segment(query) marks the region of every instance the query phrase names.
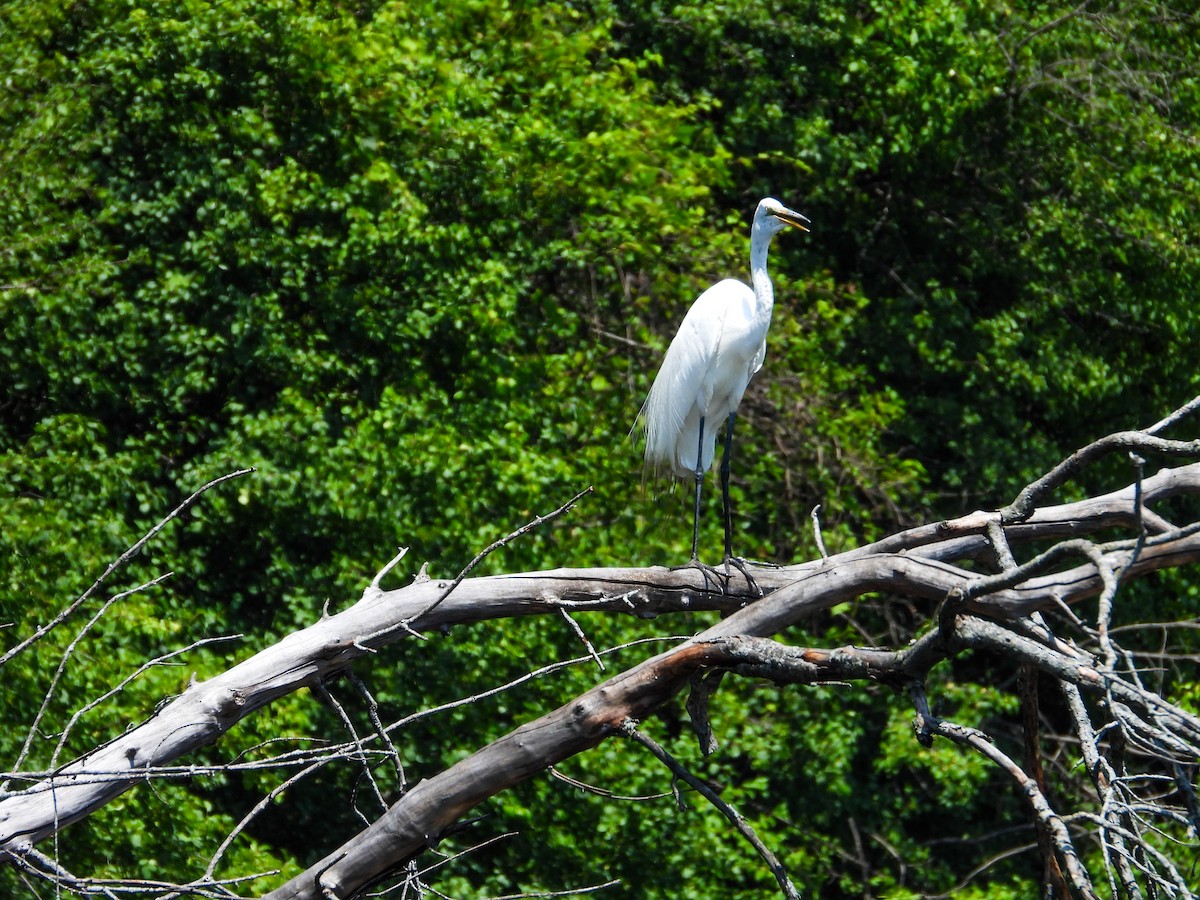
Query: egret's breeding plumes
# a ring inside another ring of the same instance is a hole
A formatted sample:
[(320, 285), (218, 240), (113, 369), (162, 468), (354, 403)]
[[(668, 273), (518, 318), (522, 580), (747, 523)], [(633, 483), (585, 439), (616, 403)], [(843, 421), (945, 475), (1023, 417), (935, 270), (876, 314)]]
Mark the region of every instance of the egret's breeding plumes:
[(668, 473), (696, 480), (691, 561), (697, 562), (702, 481), (713, 462), (717, 432), (723, 422), (727, 423), (721, 478), (724, 512), (726, 562), (732, 558), (732, 523), (729, 498), (729, 467), (735, 414), (749, 381), (762, 366), (773, 307), (773, 289), (767, 270), (768, 249), (773, 236), (790, 225), (807, 231), (808, 218), (767, 197), (758, 204), (751, 230), (751, 287), (734, 279), (721, 280), (698, 297), (688, 312), (669, 347), (640, 415), (645, 435), (645, 464), (652, 474)]

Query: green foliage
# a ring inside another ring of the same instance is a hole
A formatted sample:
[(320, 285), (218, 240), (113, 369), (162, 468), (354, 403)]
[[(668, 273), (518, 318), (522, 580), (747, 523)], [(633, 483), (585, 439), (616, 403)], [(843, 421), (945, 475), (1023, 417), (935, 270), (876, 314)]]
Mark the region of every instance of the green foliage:
[[(1196, 248), (1188, 230), (1197, 187), (1196, 21), (1138, 3), (1061, 20), (1035, 6), (821, 2), (800, 12), (774, 3), (373, 3), (350, 8), (331, 0), (64, 4), (40, 1), (0, 7), (0, 50), (8, 63), (0, 110), (0, 484), (0, 634), (7, 645), (49, 619), (167, 511), (205, 481), (244, 465), (259, 471), (210, 493), (48, 642), (5, 666), (7, 708), (0, 757), (14, 761), (61, 655), (105, 598), (172, 570), (164, 584), (118, 601), (70, 658), (28, 765), (49, 765), (64, 720), (147, 661), (211, 634), (246, 634), (152, 669), (78, 723), (61, 754), (81, 753), (182, 688), (355, 597), (398, 544), (412, 549), (396, 584), (428, 559), (436, 575), (451, 575), (493, 540), (593, 483), (597, 491), (577, 511), (496, 554), (480, 571), (680, 561), (687, 549), (687, 498), (660, 503), (639, 491), (637, 448), (625, 438), (661, 353), (694, 295), (718, 277), (745, 274), (748, 212), (768, 193), (811, 215), (814, 234), (781, 236), (771, 253), (778, 303), (765, 369), (743, 404), (734, 484), (740, 554), (787, 561), (815, 554), (807, 512), (819, 502), (831, 551), (877, 536), (896, 522), (996, 501), (1089, 436), (1150, 420), (1200, 388), (1190, 348), (1200, 345)], [(764, 834), (785, 834), (783, 856), (798, 882), (823, 897), (952, 889), (981, 859), (930, 844), (947, 820), (1011, 813), (987, 770), (957, 750), (922, 751), (905, 733), (906, 706), (891, 696), (733, 686), (722, 703), (723, 755), (707, 762), (691, 756), (683, 722), (664, 717), (675, 751), (721, 784)], [(546, 778), (493, 801), (494, 832), (519, 826), (523, 841), (462, 859), (440, 884), (462, 895), (581, 885), (620, 876), (630, 897), (761, 896), (770, 878), (701, 803), (680, 814), (669, 797), (631, 805), (582, 794)], [(275, 778), (264, 773), (139, 791), (68, 833), (60, 849), (69, 869), (185, 881)], [(388, 717), (488, 688), (579, 650), (556, 621), (480, 625), (381, 656), (366, 673)], [(345, 808), (354, 774), (334, 773), (265, 818), (231, 848), (226, 871), (294, 870), (359, 827)], [(596, 681), (584, 665), (499, 698), (425, 720), (404, 733), (404, 760), (417, 778)], [(337, 718), (306, 696), (278, 701), (202, 756), (217, 763), (274, 736), (340, 735)], [(572, 775), (632, 795), (664, 790), (665, 775), (625, 744), (572, 761)], [(1004, 696), (978, 695), (945, 673), (936, 690), (971, 720), (1012, 717)], [(809, 637), (824, 644), (892, 626), (856, 607)], [(1014, 862), (989, 869), (988, 896), (1018, 895), (1035, 873)], [(644, 623), (586, 621), (598, 646), (646, 635)], [(703, 548), (720, 546), (716, 514), (704, 518)], [(867, 875), (849, 847), (872, 834)], [(691, 838), (665, 849), (659, 836), (683, 826)], [(886, 847), (922, 866), (901, 876)]]
[(1200, 379), (1186, 351), (1200, 340), (1196, 303), (1198, 257), (1189, 224), (1200, 171), (1195, 138), (1198, 113), (1194, 59), (1200, 20), (1143, 2), (1064, 15), (1026, 4), (816, 4), (797, 16), (769, 4), (707, 3), (688, 9), (661, 4), (618, 4), (627, 47), (663, 47), (668, 95), (714, 104), (714, 132), (749, 177), (737, 184), (739, 197), (771, 189), (803, 206), (815, 222), (814, 242), (837, 283), (854, 286), (869, 298), (835, 357), (837, 367), (864, 365), (867, 382), (886, 386), (905, 400), (905, 412), (889, 430), (889, 448), (914, 448), (941, 493), (979, 492), (976, 503), (1001, 503), (1035, 470), (1104, 429), (1143, 426), (1200, 390)]

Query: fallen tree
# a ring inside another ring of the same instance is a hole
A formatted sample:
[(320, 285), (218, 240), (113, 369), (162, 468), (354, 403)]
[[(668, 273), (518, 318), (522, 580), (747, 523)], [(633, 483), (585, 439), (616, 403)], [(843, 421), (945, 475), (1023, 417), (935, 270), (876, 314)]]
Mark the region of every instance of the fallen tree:
[[(1115, 895), (1193, 897), (1191, 866), (1200, 827), (1196, 764), (1200, 756), (1200, 717), (1141, 683), (1138, 659), (1119, 645), (1109, 625), (1123, 584), (1156, 571), (1190, 565), (1200, 558), (1200, 518), (1176, 523), (1167, 507), (1200, 495), (1199, 442), (1160, 437), (1200, 406), (1199, 398), (1148, 429), (1109, 435), (1083, 448), (1025, 488), (1009, 506), (903, 530), (875, 543), (793, 566), (753, 568), (753, 580), (734, 569), (716, 585), (696, 568), (566, 569), (485, 577), (436, 580), (423, 575), (402, 590), (381, 590), (381, 579), (401, 558), (392, 559), (352, 607), (321, 619), (209, 680), (193, 683), (134, 728), (77, 759), (44, 772), (13, 770), (4, 777), (26, 786), (0, 794), (0, 853), (5, 861), (71, 892), (114, 891), (114, 884), (66, 871), (37, 845), (139, 784), (187, 774), (186, 755), (219, 740), (235, 723), (286, 694), (307, 686), (321, 695), (325, 683), (386, 646), (459, 624), (509, 617), (544, 615), (561, 616), (583, 635), (573, 616), (601, 613), (659, 617), (682, 611), (715, 610), (725, 615), (714, 625), (633, 666), (405, 790), (373, 823), (267, 896), (274, 898), (350, 898), (390, 877), (417, 879), (412, 860), (451, 831), (482, 801), (610, 738), (637, 740), (687, 782), (689, 774), (638, 726), (689, 688), (688, 712), (706, 750), (713, 746), (706, 701), (722, 676), (733, 675), (798, 686), (826, 682), (874, 682), (894, 687), (912, 706), (916, 739), (926, 746), (939, 737), (961, 745), (993, 762), (1026, 797), (1044, 859), (1047, 885), (1059, 896), (1096, 897), (1098, 878)], [(1026, 685), (1041, 678), (1056, 686), (1072, 715), (1074, 748), (1092, 781), (1092, 795), (1078, 808), (1058, 809), (1049, 801), (1040, 759), (1036, 691), (1023, 690), (1028, 753), (1023, 761), (1006, 756), (977, 726), (935, 716), (926, 695), (926, 677), (936, 666), (967, 651), (986, 652), (1022, 670)], [(790, 626), (869, 592), (928, 601), (933, 613), (914, 641), (903, 646), (795, 647), (780, 640)], [(401, 723), (387, 725), (375, 718), (375, 734), (320, 748), (243, 820), (198, 878), (186, 885), (137, 884), (147, 893), (237, 897), (234, 885), (213, 874), (228, 845), (262, 807), (307, 774), (334, 761), (349, 761), (367, 770), (396, 755), (389, 736)], [(1097, 462), (1128, 455), (1130, 481), (1119, 489), (1070, 503), (1050, 504), (1054, 493)], [(799, 896), (764, 838), (715, 795), (710, 797), (763, 858), (786, 896)], [(0, 664), (31, 648), (97, 590), (134, 548), (59, 618), (0, 654)], [(1075, 844), (1083, 826), (1102, 849), (1103, 872), (1088, 871)], [(1146, 460), (1185, 462), (1146, 475)], [(568, 512), (579, 496), (522, 531)], [(201, 490), (146, 536), (146, 540), (200, 496)], [(1077, 612), (1085, 599), (1096, 601), (1087, 620)]]

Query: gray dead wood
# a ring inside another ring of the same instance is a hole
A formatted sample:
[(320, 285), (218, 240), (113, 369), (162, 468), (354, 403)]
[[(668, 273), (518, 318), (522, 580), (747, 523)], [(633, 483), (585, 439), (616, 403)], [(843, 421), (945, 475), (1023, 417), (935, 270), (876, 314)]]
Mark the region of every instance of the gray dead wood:
[[(643, 720), (683, 688), (698, 671), (715, 666), (741, 667), (768, 676), (772, 666), (789, 668), (794, 682), (866, 677), (895, 682), (919, 676), (956, 646), (951, 640), (939, 651), (936, 638), (917, 643), (910, 651), (893, 653), (845, 647), (841, 652), (765, 649), (747, 640), (770, 636), (809, 616), (864, 593), (883, 590), (937, 601), (977, 576), (935, 560), (892, 554), (874, 554), (837, 562), (836, 558), (795, 573), (792, 583), (747, 606), (689, 640), (602, 683), (561, 708), (520, 727), (448, 769), (420, 783), (371, 826), (268, 896), (268, 900), (326, 900), (356, 896), (423, 850), (436, 845), (441, 835), (471, 808), (512, 785), (620, 733), (626, 722)], [(1004, 590), (968, 604), (973, 611), (1008, 619), (1010, 610), (1024, 612), (1094, 596), (1102, 586), (1082, 572), (1063, 583), (1048, 578), (1041, 587)], [(1193, 534), (1156, 557), (1142, 560), (1140, 571), (1150, 571), (1156, 561), (1200, 558), (1200, 539)], [(1091, 666), (1074, 659), (1061, 667), (1080, 683), (1097, 689), (1103, 681)], [(978, 629), (969, 636), (978, 641)]]
[[(275, 699), (344, 671), (353, 661), (407, 636), (494, 618), (582, 611), (618, 612), (648, 618), (683, 610), (718, 609), (735, 613), (705, 633), (706, 637), (773, 634), (792, 622), (868, 591), (885, 591), (936, 602), (972, 575), (947, 560), (979, 558), (988, 552), (987, 527), (999, 514), (980, 512), (955, 520), (911, 529), (876, 544), (794, 567), (755, 569), (756, 581), (769, 595), (755, 604), (735, 577), (724, 595), (704, 591), (696, 572), (661, 569), (572, 569), (467, 579), (429, 614), (418, 616), (444, 594), (448, 581), (423, 581), (395, 591), (368, 590), (355, 605), (291, 635), (208, 681), (194, 683), (139, 725), (0, 802), (0, 854), (23, 851), (151, 777), (154, 770), (218, 740), (236, 722)], [(369, 884), (388, 867), (435, 841), (446, 825), (483, 798), (601, 740), (626, 717), (638, 719), (672, 696), (711, 652), (695, 641), (620, 675), (546, 717), (530, 723), (435, 778), (417, 785), (374, 827), (372, 840), (355, 839), (363, 852), (380, 855), (361, 867), (344, 855), (325, 869), (342, 886)], [(1005, 531), (1011, 544), (1076, 536), (1119, 525), (1132, 526), (1132, 487), (1102, 497), (1038, 510)], [(1015, 588), (971, 601), (971, 610), (1004, 618), (1093, 596), (1100, 585), (1093, 566), (1086, 563), (1068, 572), (1041, 576)], [(1161, 472), (1142, 484), (1146, 505), (1175, 494), (1200, 492), (1199, 464)], [(1195, 535), (1144, 548), (1132, 574), (1197, 559), (1200, 545)], [(1147, 519), (1151, 531), (1166, 532), (1170, 524), (1155, 517)], [(283, 890), (274, 896), (310, 896)]]

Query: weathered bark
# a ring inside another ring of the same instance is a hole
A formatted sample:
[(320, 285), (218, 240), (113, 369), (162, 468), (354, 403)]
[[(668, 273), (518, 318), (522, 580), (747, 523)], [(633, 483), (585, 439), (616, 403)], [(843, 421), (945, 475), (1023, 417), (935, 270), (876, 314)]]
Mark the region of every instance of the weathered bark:
[[(396, 591), (369, 589), (355, 605), (287, 637), (211, 680), (195, 683), (142, 724), (0, 803), (0, 851), (18, 854), (149, 777), (157, 768), (217, 739), (243, 717), (283, 695), (336, 674), (358, 658), (409, 635), (487, 619), (582, 610), (617, 612), (650, 618), (675, 611), (706, 609), (732, 613), (701, 635), (615, 677), (554, 712), (521, 727), (448, 770), (411, 788), (373, 827), (271, 896), (350, 896), (431, 843), (470, 807), (551, 764), (602, 742), (625, 718), (641, 719), (675, 694), (701, 667), (731, 665), (732, 641), (772, 635), (807, 616), (867, 592), (887, 592), (936, 603), (978, 581), (981, 576), (950, 561), (988, 559), (995, 549), (987, 531), (1000, 525), (1001, 513), (976, 512), (959, 519), (910, 529), (871, 545), (803, 565), (753, 570), (765, 597), (756, 601), (743, 577), (735, 571), (722, 594), (704, 590), (703, 575), (692, 569), (571, 569), (467, 579), (446, 597), (449, 581), (424, 580)], [(1136, 557), (1123, 578), (1200, 559), (1200, 534), (1172, 532), (1171, 524), (1148, 509), (1138, 518), (1132, 487), (1072, 504), (1037, 509), (1002, 530), (1009, 544), (1042, 542), (1143, 525), (1151, 536), (1144, 547), (1112, 546), (1105, 551), (1113, 569)], [(1010, 619), (1098, 595), (1104, 585), (1094, 563), (1087, 562), (1065, 571), (1050, 571), (980, 596), (965, 597), (956, 612)], [(928, 640), (899, 655), (886, 651), (810, 651), (814, 677), (847, 677), (845, 666), (859, 666), (854, 677), (901, 678), (925, 670), (941, 653)], [(1161, 472), (1141, 484), (1141, 502), (1148, 506), (1178, 494), (1200, 494), (1200, 463)], [(761, 647), (747, 668), (766, 664)]]
[[(589, 608), (653, 615), (684, 609), (728, 608), (737, 604), (735, 584), (729, 597), (698, 592), (691, 573), (662, 569), (630, 570), (599, 569), (558, 571), (468, 579), (430, 613), (420, 615), (443, 595), (450, 581), (427, 580), (392, 592), (370, 591), (348, 609), (290, 635), (216, 677), (193, 684), (144, 723), (60, 769), (31, 788), (0, 800), (0, 852), (21, 850), (85, 816), (144, 779), (149, 769), (167, 764), (196, 749), (214, 742), (240, 719), (277, 698), (336, 674), (364, 655), (409, 635), (487, 619), (555, 612), (564, 604), (583, 603)], [(775, 584), (783, 573), (771, 572), (763, 583)]]
[[(903, 654), (846, 648), (841, 651), (746, 651), (745, 646), (726, 640), (770, 636), (811, 615), (867, 592), (881, 591), (938, 601), (979, 576), (938, 561), (899, 554), (874, 554), (798, 567), (790, 584), (745, 607), (673, 649), (660, 654), (603, 683), (555, 711), (518, 728), (440, 774), (418, 784), (373, 825), (267, 897), (271, 900), (297, 900), (352, 897), (433, 843), (446, 828), (479, 802), (617, 733), (625, 719), (641, 720), (677, 693), (699, 668), (737, 664), (757, 674), (769, 674), (764, 665), (791, 657), (793, 675), (808, 665), (810, 681), (865, 677), (898, 682), (919, 676), (963, 640), (948, 635), (940, 653), (932, 639)], [(1007, 618), (1097, 595), (1101, 585), (1093, 567), (1081, 566), (1066, 577), (1052, 576), (970, 602), (972, 611)], [(1147, 551), (1129, 574), (1200, 558), (1200, 537), (1193, 534)], [(1103, 682), (1093, 667), (1079, 659), (1057, 662), (1060, 676), (1074, 666), (1070, 679), (1094, 688)], [(966, 633), (972, 641), (984, 642), (977, 629)]]

